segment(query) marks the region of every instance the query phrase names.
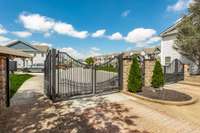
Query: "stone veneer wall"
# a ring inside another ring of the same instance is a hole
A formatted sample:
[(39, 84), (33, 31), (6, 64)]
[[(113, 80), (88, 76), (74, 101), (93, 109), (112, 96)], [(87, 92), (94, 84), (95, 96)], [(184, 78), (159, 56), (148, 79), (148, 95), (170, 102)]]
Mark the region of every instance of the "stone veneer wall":
[[(145, 73), (144, 82), (144, 86), (148, 86), (147, 87), (151, 86), (151, 82), (153, 73), (154, 66), (155, 64), (155, 60), (145, 60)], [(128, 77), (132, 61), (133, 60), (128, 60), (124, 59), (123, 62), (123, 91), (127, 91), (128, 89)]]
[(152, 78), (153, 74), (153, 71), (155, 63), (156, 60), (145, 60), (145, 71), (144, 84), (146, 87), (150, 87), (151, 85)]
[(132, 61), (133, 60), (125, 60), (127, 59), (123, 60), (123, 91), (127, 91), (128, 89), (128, 77), (131, 65)]
[(6, 59), (7, 58), (0, 56), (0, 114), (1, 112), (6, 106)]
[(185, 80), (190, 77), (190, 73), (189, 68), (190, 66), (188, 64), (184, 64), (184, 80)]

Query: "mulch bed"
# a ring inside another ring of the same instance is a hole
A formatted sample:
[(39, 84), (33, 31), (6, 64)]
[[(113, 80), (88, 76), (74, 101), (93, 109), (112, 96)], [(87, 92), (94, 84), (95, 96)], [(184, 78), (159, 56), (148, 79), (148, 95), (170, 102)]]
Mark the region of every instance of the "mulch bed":
[(179, 92), (174, 90), (165, 89), (153, 91), (155, 89), (153, 88), (144, 88), (143, 87), (142, 92), (138, 92), (137, 94), (142, 96), (154, 99), (162, 100), (171, 101), (176, 101), (174, 102), (183, 101), (187, 101), (192, 99), (192, 97), (184, 93)]

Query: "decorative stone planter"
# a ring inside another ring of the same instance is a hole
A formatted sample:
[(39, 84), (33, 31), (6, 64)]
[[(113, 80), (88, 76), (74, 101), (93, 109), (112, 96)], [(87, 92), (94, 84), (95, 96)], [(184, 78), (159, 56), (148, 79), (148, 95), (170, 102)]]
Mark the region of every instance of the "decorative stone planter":
[(193, 98), (192, 99), (185, 101), (174, 101), (160, 100), (146, 97), (136, 94), (132, 93), (125, 91), (127, 92), (123, 92), (124, 94), (135, 97), (136, 98), (137, 98), (151, 102), (162, 104), (166, 105), (170, 105), (181, 106), (193, 104), (197, 102), (198, 100), (198, 98), (194, 96), (189, 95)]

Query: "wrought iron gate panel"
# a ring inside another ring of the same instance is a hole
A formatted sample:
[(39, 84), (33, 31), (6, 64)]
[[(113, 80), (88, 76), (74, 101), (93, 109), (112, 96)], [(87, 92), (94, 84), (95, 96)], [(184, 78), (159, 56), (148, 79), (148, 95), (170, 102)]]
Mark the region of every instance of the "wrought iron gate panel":
[(82, 63), (68, 55), (67, 53), (61, 52), (58, 51), (56, 58), (57, 59), (56, 70), (56, 96), (59, 97), (70, 97), (80, 95), (92, 94), (93, 93), (92, 74), (93, 69), (92, 66), (85, 64)]
[(97, 65), (95, 67), (95, 90), (96, 92), (94, 93), (99, 93), (112, 91), (115, 90), (119, 90), (119, 78), (120, 80), (119, 73), (119, 60), (118, 56), (117, 56), (112, 59), (111, 59), (107, 62), (103, 64)]
[(78, 96), (89, 95), (99, 94), (100, 93), (113, 91), (120, 90), (122, 85), (122, 62), (122, 56), (117, 56), (107, 62), (103, 64), (97, 65), (89, 65), (81, 62), (71, 57), (71, 56), (64, 52), (60, 52), (54, 49), (48, 51), (48, 53), (45, 62), (45, 91), (46, 95), (50, 97), (51, 99), (62, 98), (69, 98)]
[(169, 66), (164, 66), (164, 70), (165, 82), (170, 83), (177, 82), (181, 80), (184, 80), (184, 65), (180, 60), (176, 59), (172, 61), (173, 62), (168, 65)]

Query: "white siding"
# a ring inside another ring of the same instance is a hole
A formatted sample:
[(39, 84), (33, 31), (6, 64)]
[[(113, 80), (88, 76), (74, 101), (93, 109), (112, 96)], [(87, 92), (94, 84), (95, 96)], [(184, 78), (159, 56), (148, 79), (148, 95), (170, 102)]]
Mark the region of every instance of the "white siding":
[(173, 47), (175, 43), (176, 37), (175, 35), (169, 35), (171, 36), (162, 37), (161, 44), (161, 64), (164, 65), (165, 65), (165, 57), (171, 57), (171, 61), (172, 61), (177, 58), (178, 59), (183, 63), (186, 64), (190, 64), (190, 72), (193, 74), (197, 73), (197, 65), (196, 65), (191, 61), (179, 54)]
[(171, 57), (171, 61), (172, 61), (177, 58), (178, 59), (184, 63), (186, 64), (190, 64), (191, 62), (178, 53), (173, 47), (175, 43), (176, 36), (175, 35), (171, 35), (169, 36), (163, 37), (161, 41), (161, 64), (164, 65), (165, 65), (165, 57)]
[(46, 54), (44, 52), (44, 56), (42, 58), (42, 53), (36, 53), (36, 55), (33, 59), (33, 64), (44, 64), (45, 58), (46, 58)]
[[(32, 55), (33, 59), (33, 61), (30, 60), (32, 59), (27, 59), (29, 58), (25, 59), (25, 67), (29, 67), (33, 64), (31, 63), (36, 64), (44, 64), (45, 58), (46, 58), (46, 54), (44, 52), (44, 56), (42, 57), (41, 53), (36, 53), (35, 57), (33, 53), (27, 53), (31, 55)], [(22, 65), (24, 65), (23, 60), (24, 59), (19, 58), (15, 58), (14, 61), (17, 61), (17, 67), (19, 68), (23, 68), (24, 66)]]

